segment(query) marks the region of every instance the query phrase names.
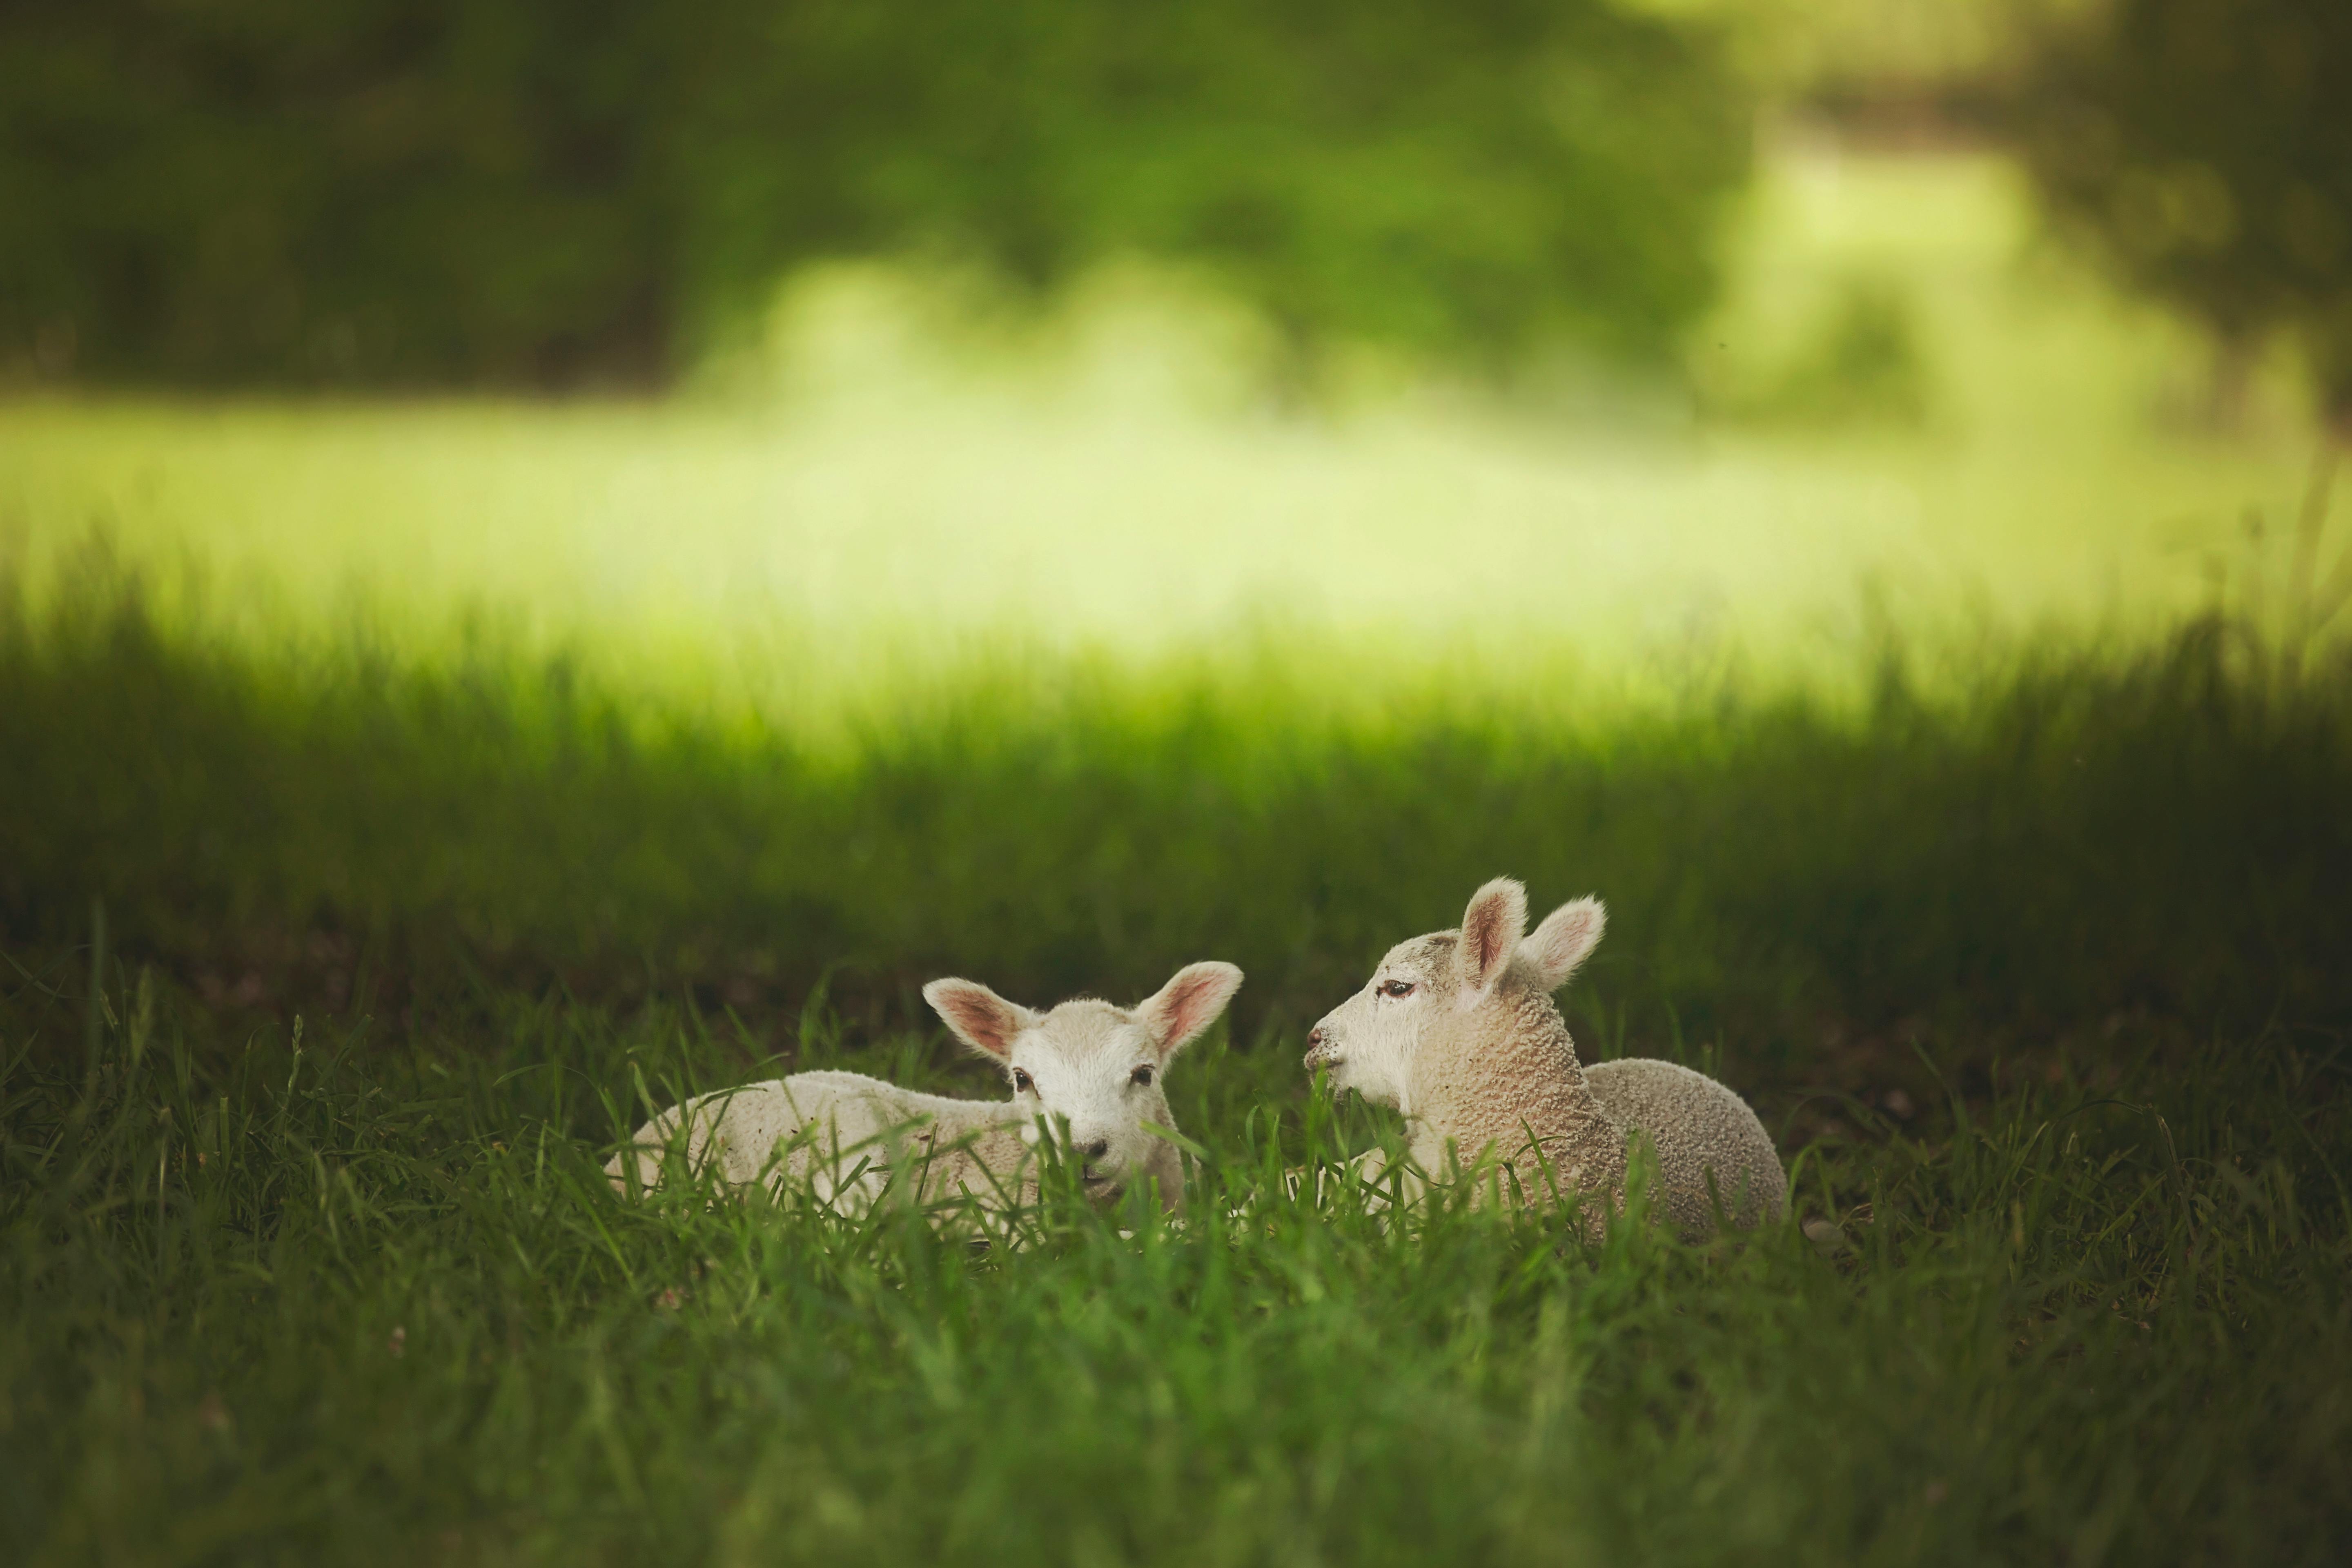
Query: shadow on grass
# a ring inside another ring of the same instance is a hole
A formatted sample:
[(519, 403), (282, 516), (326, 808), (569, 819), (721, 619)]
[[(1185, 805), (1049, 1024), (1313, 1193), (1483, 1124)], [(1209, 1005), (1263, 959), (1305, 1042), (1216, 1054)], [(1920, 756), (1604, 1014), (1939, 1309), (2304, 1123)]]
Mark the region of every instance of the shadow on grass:
[(1243, 1035), (1318, 1016), (1391, 941), (1451, 921), (1467, 888), (1507, 871), (1549, 900), (1595, 889), (1611, 901), (1612, 936), (1568, 1002), (1588, 1055), (1668, 1054), (1712, 1063), (1739, 1084), (1857, 1086), (1872, 1070), (1910, 1074), (1911, 1043), (2097, 1056), (2114, 1028), (2153, 1020), (2252, 1036), (2273, 1023), (2352, 1024), (2352, 664), (2299, 644), (2289, 664), (2241, 621), (2211, 616), (2138, 648), (2052, 641), (1984, 652), (1974, 674), (1936, 673), (1890, 636), (1857, 703), (1730, 685), (1597, 727), (1538, 708), (1425, 691), (1378, 719), (1284, 710), (1246, 672), (1002, 681), (988, 672), (824, 746), (785, 726), (643, 710), (563, 666), (492, 654), (404, 666), (351, 645), (278, 653), (159, 627), (133, 580), (102, 567), (37, 612), (7, 599), (0, 642), (0, 936), (31, 966), (87, 945), (93, 900), (104, 901), (119, 952), (159, 965), (232, 1028), (265, 1017), (372, 1015), (391, 1030), (480, 1020), (472, 998), (523, 994), (629, 1005), (685, 996), (751, 1059), (803, 1047), (803, 1009), (822, 983), (856, 1039), (883, 1038), (918, 1012), (912, 989), (940, 973), (971, 973), (1032, 1003), (1086, 991), (1139, 997), (1174, 963), (1214, 955), (1244, 967)]

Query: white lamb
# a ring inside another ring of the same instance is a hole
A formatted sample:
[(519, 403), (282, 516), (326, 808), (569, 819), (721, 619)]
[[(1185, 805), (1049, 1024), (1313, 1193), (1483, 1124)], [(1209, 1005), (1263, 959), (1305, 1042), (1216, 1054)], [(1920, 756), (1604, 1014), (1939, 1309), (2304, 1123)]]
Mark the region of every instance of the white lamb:
[(1657, 1165), (1656, 1209), (1684, 1236), (1701, 1236), (1714, 1228), (1717, 1209), (1740, 1228), (1779, 1219), (1786, 1207), (1786, 1177), (1770, 1138), (1748, 1105), (1716, 1079), (1662, 1059), (1625, 1059), (1582, 1068), (1552, 996), (1601, 939), (1606, 911), (1596, 898), (1565, 903), (1522, 941), (1527, 899), (1519, 882), (1499, 878), (1477, 890), (1459, 929), (1412, 938), (1391, 949), (1363, 990), (1324, 1017), (1310, 1033), (1306, 1068), (1407, 1116), (1412, 1161), (1426, 1173), (1444, 1170), (1449, 1144), (1465, 1166), (1486, 1156), (1515, 1171), (1518, 1190), (1534, 1202), (1580, 1192), (1617, 1206), (1623, 1201), (1628, 1132), (1638, 1129), (1654, 1147)]
[(618, 1188), (630, 1185), (623, 1160), (633, 1158), (637, 1186), (657, 1183), (668, 1158), (683, 1156), (691, 1169), (711, 1168), (729, 1185), (805, 1182), (819, 1201), (853, 1213), (865, 1209), (893, 1187), (905, 1200), (930, 1204), (968, 1194), (987, 1205), (1035, 1201), (1042, 1133), (1078, 1163), (1087, 1195), (1107, 1205), (1132, 1184), (1152, 1183), (1164, 1209), (1181, 1205), (1184, 1173), (1176, 1149), (1150, 1129), (1174, 1130), (1160, 1079), (1171, 1060), (1220, 1016), (1244, 977), (1231, 963), (1190, 964), (1131, 1011), (1093, 999), (1073, 999), (1042, 1014), (1009, 1002), (980, 984), (954, 978), (933, 981), (923, 994), (961, 1043), (1003, 1066), (1013, 1093), (1006, 1101), (975, 1101), (922, 1093), (852, 1072), (814, 1071), (704, 1095), (653, 1118), (605, 1168)]

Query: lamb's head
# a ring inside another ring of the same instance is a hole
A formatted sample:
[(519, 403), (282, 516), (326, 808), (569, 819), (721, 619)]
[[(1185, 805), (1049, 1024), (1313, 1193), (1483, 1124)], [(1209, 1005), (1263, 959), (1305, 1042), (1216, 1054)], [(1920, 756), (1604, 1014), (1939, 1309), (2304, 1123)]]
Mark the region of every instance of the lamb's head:
[(924, 995), (961, 1043), (1001, 1065), (1032, 1131), (1043, 1128), (1078, 1163), (1088, 1194), (1107, 1203), (1144, 1174), (1160, 1177), (1163, 1204), (1176, 1201), (1181, 1169), (1170, 1144), (1147, 1129), (1173, 1127), (1161, 1080), (1171, 1060), (1219, 1016), (1244, 977), (1233, 964), (1207, 961), (1181, 968), (1160, 991), (1129, 1010), (1092, 999), (1071, 1000), (1042, 1013), (1009, 1002), (982, 984), (960, 979), (939, 979), (924, 987)]
[(1481, 888), (1467, 905), (1461, 928), (1409, 939), (1390, 949), (1361, 990), (1323, 1017), (1310, 1033), (1305, 1065), (1308, 1072), (1325, 1071), (1334, 1089), (1353, 1089), (1371, 1101), (1411, 1111), (1414, 1061), (1425, 1040), (1484, 1009), (1510, 1007), (1528, 990), (1547, 994), (1563, 984), (1596, 946), (1603, 931), (1606, 912), (1599, 899), (1584, 898), (1562, 905), (1523, 938), (1527, 909), (1525, 888), (1514, 879), (1496, 879)]

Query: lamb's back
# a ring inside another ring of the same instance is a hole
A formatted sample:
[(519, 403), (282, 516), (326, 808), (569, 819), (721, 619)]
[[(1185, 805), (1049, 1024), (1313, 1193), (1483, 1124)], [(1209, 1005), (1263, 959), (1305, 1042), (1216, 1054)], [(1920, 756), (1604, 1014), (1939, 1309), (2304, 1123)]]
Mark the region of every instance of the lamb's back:
[(1656, 1152), (1659, 1189), (1654, 1199), (1659, 1213), (1685, 1237), (1707, 1235), (1716, 1226), (1705, 1174), (1713, 1171), (1717, 1194), (1734, 1225), (1746, 1228), (1778, 1220), (1786, 1210), (1787, 1177), (1769, 1135), (1746, 1102), (1719, 1080), (1675, 1063), (1654, 1058), (1626, 1058), (1586, 1066), (1583, 1076), (1593, 1095), (1615, 1121), (1647, 1134)]
[[(822, 1197), (832, 1199), (834, 1182), (878, 1191), (887, 1152), (881, 1142), (920, 1119), (951, 1138), (1003, 1119), (1003, 1105), (921, 1093), (863, 1075), (840, 1071), (812, 1071), (707, 1093), (659, 1114), (637, 1131), (631, 1149), (615, 1155), (605, 1169), (617, 1185), (625, 1185), (622, 1160), (634, 1156), (642, 1187), (657, 1182), (665, 1155), (684, 1127), (688, 1164), (709, 1169), (728, 1184), (742, 1186), (784, 1175), (815, 1179)], [(803, 1129), (814, 1129), (812, 1139), (780, 1167), (775, 1151), (802, 1134)]]

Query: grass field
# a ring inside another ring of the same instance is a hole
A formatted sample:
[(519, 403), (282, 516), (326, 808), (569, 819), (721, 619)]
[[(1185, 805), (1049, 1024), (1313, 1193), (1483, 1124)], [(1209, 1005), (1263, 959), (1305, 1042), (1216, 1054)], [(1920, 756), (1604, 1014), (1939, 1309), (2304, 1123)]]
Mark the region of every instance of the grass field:
[[(2144, 652), (2051, 645), (2016, 654), (1962, 697), (1913, 688), (1890, 647), (1862, 712), (1725, 689), (1612, 727), (1432, 699), (1378, 717), (1287, 710), (1280, 689), (1094, 677), (974, 684), (813, 752), (786, 730), (615, 700), (559, 666), (287, 660), (165, 637), (119, 593), (16, 614), (0, 654), (0, 890), (11, 972), (1, 991), (0, 1489), (12, 1562), (1419, 1561), (2336, 1561), (2352, 1527), (2340, 1479), (2352, 1455), (2352, 1127), (2345, 1082), (2352, 952), (2352, 682), (2333, 658), (2288, 679), (2233, 623), (2200, 623)], [(1527, 875), (1539, 900), (1603, 890), (1613, 933), (1567, 1005), (1586, 1055), (1668, 1054), (1717, 1070), (1751, 1098), (1791, 1159), (1800, 1215), (1843, 1226), (1832, 1256), (1793, 1228), (1692, 1249), (1632, 1231), (1582, 1250), (1538, 1221), (1441, 1211), (1395, 1227), (1282, 1197), (1276, 1170), (1358, 1145), (1375, 1127), (1313, 1102), (1296, 1065), (1303, 1029), (1391, 938), (1444, 923), (1495, 869)], [(959, 970), (1036, 1003), (1082, 987), (1139, 996), (1179, 961), (1221, 955), (1250, 972), (1233, 1026), (1171, 1077), (1203, 1192), (1182, 1231), (1049, 1207), (1026, 1249), (977, 1254), (901, 1223), (612, 1195), (595, 1164), (630, 1121), (690, 1089), (835, 1063), (982, 1094), (911, 997), (921, 978)]]
[[(2352, 1546), (2352, 662), (2318, 616), (2342, 536), (2295, 522), (2310, 453), (2292, 417), (2229, 442), (2181, 437), (2150, 416), (2188, 351), (2035, 263), (1997, 167), (1959, 160), (1932, 189), (1871, 164), (1789, 170), (1759, 195), (1758, 247), (1704, 417), (1513, 412), (1425, 391), (1276, 421), (1111, 305), (1018, 397), (1002, 367), (891, 361), (877, 281), (836, 278), (787, 331), (846, 333), (835, 381), (765, 404), (740, 390), (658, 409), (16, 405), (0, 412), (0, 503), (22, 548), (0, 557), (0, 1557), (12, 1563), (2331, 1563)], [(1538, 905), (1600, 891), (1611, 935), (1562, 1002), (1585, 1058), (1666, 1055), (1722, 1075), (1780, 1139), (1798, 1212), (1767, 1234), (1685, 1247), (1629, 1224), (1588, 1247), (1537, 1219), (1436, 1206), (1401, 1223), (1287, 1196), (1278, 1173), (1361, 1147), (1385, 1115), (1316, 1099), (1297, 1066), (1305, 1031), (1394, 939), (1452, 923), (1480, 880), (1521, 875)], [(828, 1065), (977, 1096), (995, 1087), (919, 1007), (921, 981), (960, 972), (1034, 1005), (1084, 989), (1129, 1001), (1206, 956), (1249, 974), (1228, 1020), (1171, 1073), (1174, 1113), (1200, 1152), (1185, 1224), (1048, 1201), (1018, 1247), (976, 1251), (906, 1219), (611, 1193), (597, 1165), (646, 1110), (694, 1090)], [(1804, 321), (1872, 267), (1910, 288), (1928, 396), (1903, 428), (1807, 424)], [(1161, 390), (1085, 371), (1137, 331)]]
[[(1023, 1250), (979, 1255), (907, 1223), (849, 1224), (786, 1208), (616, 1202), (593, 1163), (622, 1065), (723, 1053), (702, 1022), (667, 1008), (625, 1018), (520, 999), (473, 1038), (273, 1033), (214, 1065), (188, 1047), (173, 1007), (142, 1012), (135, 989), (113, 994), (86, 1068), (9, 1071), (3, 1479), (14, 1562), (2315, 1562), (2340, 1558), (2351, 1429), (2342, 1167), (2352, 1153), (2339, 1057), (2304, 1040), (2205, 1041), (2178, 1063), (2084, 1081), (2032, 1069), (1982, 1100), (1926, 1107), (1920, 1131), (1858, 1112), (1853, 1137), (1811, 1144), (1796, 1167), (1805, 1207), (1841, 1217), (1849, 1241), (1829, 1257), (1786, 1229), (1741, 1245), (1685, 1249), (1632, 1229), (1581, 1249), (1538, 1222), (1449, 1210), (1401, 1227), (1273, 1198), (1276, 1161), (1331, 1147), (1288, 1106), (1287, 1053), (1204, 1054), (1181, 1069), (1184, 1119), (1211, 1140), (1195, 1200), (1261, 1199), (1259, 1222), (1135, 1227), (1049, 1206)], [(1216, 1113), (1257, 1089), (1284, 1112)]]

